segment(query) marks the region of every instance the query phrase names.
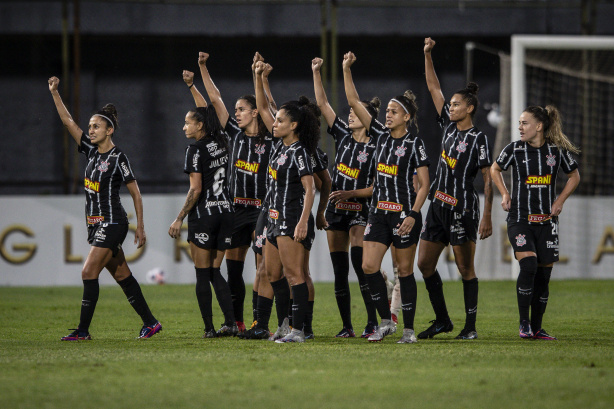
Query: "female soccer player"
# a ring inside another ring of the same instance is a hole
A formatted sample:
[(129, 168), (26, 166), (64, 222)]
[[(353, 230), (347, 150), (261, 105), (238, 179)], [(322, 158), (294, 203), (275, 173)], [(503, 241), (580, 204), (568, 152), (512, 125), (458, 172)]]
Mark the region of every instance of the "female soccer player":
[[(478, 107), (478, 85), (470, 82), (467, 87), (454, 93), (449, 103), (445, 101), (434, 67), (431, 54), (435, 41), (426, 37), (424, 44), (426, 82), (438, 114), (437, 120), (442, 130), (441, 154), (438, 163), (435, 179), (430, 188), (429, 197), (431, 201), (420, 238), (418, 266), (423, 276), (436, 317), (429, 328), (417, 335), (421, 339), (431, 338), (439, 333), (452, 331), (453, 325), (449, 317), (444, 297), (442, 280), (436, 268), (437, 262), (442, 252), (448, 244), (452, 245), (457, 267), (462, 277), (466, 319), (464, 328), (455, 339), (477, 339), (476, 322), (478, 295), (478, 280), (475, 272), (474, 259), (478, 231), (481, 240), (492, 235), (492, 186), (490, 174), (491, 156), (486, 135), (474, 126), (473, 119)], [(484, 214), (480, 224), (479, 198), (473, 184), (479, 169), (484, 177)]]
[[(507, 233), (520, 267), (517, 283), (517, 297), (520, 319), (519, 334), (521, 338), (531, 338), (545, 340), (556, 340), (542, 328), (542, 319), (547, 305), (549, 294), (549, 282), (553, 265), (559, 258), (558, 218), (568, 197), (573, 193), (580, 181), (578, 166), (571, 154), (581, 152), (568, 139), (562, 130), (560, 115), (556, 107), (549, 105), (544, 108), (539, 106), (528, 106), (520, 116), (519, 123), (520, 140), (511, 143), (504, 148), (491, 169), (492, 178), (502, 196), (502, 209), (508, 212), (507, 221)], [(561, 194), (556, 197), (555, 182), (560, 168), (567, 174), (568, 179)], [(501, 172), (507, 169), (513, 167), (511, 195), (506, 187)]]
[[(328, 132), (335, 140), (336, 153), (332, 189), (326, 212), (327, 236), (335, 278), (335, 295), (344, 328), (335, 337), (347, 338), (355, 337), (351, 317), (351, 299), (348, 280), (349, 266), (348, 247), (350, 247), (351, 260), (357, 275), (368, 317), (368, 321), (361, 337), (367, 337), (373, 334), (377, 325), (377, 315), (362, 268), (363, 250), (363, 238), (369, 210), (369, 204), (373, 189), (373, 182), (375, 169), (372, 165), (376, 146), (372, 142), (363, 125), (351, 109), (347, 124), (337, 116), (328, 101), (322, 82), (320, 71), (323, 62), (322, 58), (313, 58), (312, 65), (314, 86), (317, 103), (328, 125)], [(369, 101), (362, 101), (363, 105), (372, 117), (376, 118), (379, 112), (380, 101), (377, 97)]]
[[(226, 248), (230, 245), (234, 215), (226, 177), (228, 158), (227, 141), (213, 106), (195, 108), (187, 113), (183, 129), (187, 138), (196, 140), (186, 149), (184, 172), (189, 174), (190, 187), (183, 207), (169, 229), (169, 235), (175, 239), (179, 238), (183, 219), (188, 216), (188, 240), (196, 272), (196, 293), (205, 328), (204, 338), (238, 335), (238, 328), (235, 320), (229, 286), (221, 274), (220, 267)], [(212, 297), (210, 283), (212, 283), (221, 309), (226, 321), (216, 334), (212, 319)]]
[[(409, 130), (415, 122), (418, 109), (413, 92), (409, 91), (390, 100), (387, 106), (385, 126), (373, 118), (360, 100), (352, 79), (351, 66), (357, 59), (351, 51), (344, 55), (343, 67), (345, 90), (349, 104), (358, 118), (372, 136), (377, 149), (374, 153), (376, 171), (373, 195), (364, 238), (363, 270), (366, 275), (370, 291), (377, 310), (382, 319), (378, 329), (367, 339), (372, 342), (381, 341), (385, 336), (396, 332), (396, 324), (392, 321), (388, 302), (386, 282), (380, 273), (382, 259), (391, 243), (396, 249), (395, 254), (400, 282), (404, 323), (404, 331), (399, 343), (411, 343), (416, 342), (413, 326), (416, 305), (417, 291), (415, 279), (413, 275), (413, 264), (417, 242), (422, 223), (420, 210), (426, 199), (429, 184), (428, 167), (429, 163), (423, 141), (412, 134)], [(413, 185), (413, 174), (416, 169), (420, 188), (416, 194)]]
[(87, 136), (77, 125), (64, 105), (58, 90), (59, 80), (56, 76), (48, 79), (49, 89), (62, 122), (78, 145), (79, 152), (83, 153), (88, 159), (85, 172), (86, 214), (88, 229), (88, 241), (91, 247), (82, 271), (82, 277), (84, 288), (79, 326), (73, 332), (61, 339), (65, 341), (90, 340), (89, 328), (99, 296), (99, 283), (98, 278), (103, 268), (106, 268), (123, 290), (129, 302), (142, 319), (143, 325), (138, 338), (149, 338), (162, 330), (162, 326), (152, 314), (142, 293), (139, 284), (132, 274), (126, 262), (122, 246), (128, 231), (128, 222), (126, 213), (121, 203), (119, 195), (120, 186), (124, 181), (133, 200), (137, 218), (137, 226), (134, 243), (140, 248), (145, 245), (146, 237), (144, 229), (142, 200), (136, 179), (127, 156), (114, 144), (112, 138), (118, 128), (117, 110), (112, 104), (108, 104), (90, 118)]

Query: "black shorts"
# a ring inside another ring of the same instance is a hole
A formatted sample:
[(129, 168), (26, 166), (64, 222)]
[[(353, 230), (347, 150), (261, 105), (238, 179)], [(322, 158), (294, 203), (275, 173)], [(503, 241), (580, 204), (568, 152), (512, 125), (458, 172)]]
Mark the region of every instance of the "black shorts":
[(420, 237), (423, 240), (433, 242), (440, 242), (446, 245), (450, 244), (453, 246), (460, 245), (470, 240), (476, 243), (479, 223), (479, 220), (473, 218), (467, 213), (460, 213), (433, 203), (430, 204), (426, 218), (423, 225)]
[(236, 206), (234, 214), (234, 226), (232, 234), (230, 248), (237, 248), (243, 246), (249, 246), (252, 242), (252, 235), (255, 230), (257, 221), (261, 210), (255, 207), (250, 207)]
[(388, 246), (393, 245), (397, 248), (402, 249), (410, 247), (418, 242), (420, 231), (422, 227), (422, 219), (420, 211), (419, 216), (409, 234), (402, 236), (398, 236), (398, 229), (406, 216), (406, 212), (388, 212), (386, 213), (370, 213), (364, 235), (364, 241), (378, 242)]
[(220, 213), (222, 214), (208, 215), (204, 216), (199, 219), (192, 222), (188, 221), (188, 236), (187, 241), (192, 243), (200, 248), (209, 249), (225, 250), (230, 247), (233, 225), (234, 213)]
[(366, 218), (362, 211), (354, 214), (347, 215), (334, 213), (328, 209), (325, 214), (326, 220), (328, 224), (327, 230), (341, 231), (348, 232), (354, 226), (366, 226), (367, 222), (368, 212)]
[(111, 249), (113, 257), (117, 256), (118, 252), (121, 250), (123, 242), (127, 236), (128, 228), (128, 224), (117, 224), (102, 223), (94, 225), (88, 225), (88, 242), (91, 246)]
[(252, 247), (253, 251), (257, 254), (262, 255), (263, 253), (263, 247), (266, 242), (267, 225), (268, 217), (268, 212), (260, 211), (257, 221), (255, 229), (254, 239)]
[[(300, 220), (300, 216), (296, 218), (286, 219), (273, 219), (268, 217), (266, 236), (267, 240), (277, 247), (277, 242), (276, 238), (279, 236), (287, 236), (294, 240), (294, 233), (296, 226)], [(311, 250), (315, 236), (315, 221), (313, 216), (311, 213), (308, 220), (308, 230), (306, 238), (300, 242), (308, 252)]]
[(550, 264), (559, 260), (558, 218), (552, 218), (549, 224), (541, 225), (512, 222), (508, 222), (507, 232), (510, 243), (515, 252), (536, 252), (538, 264)]

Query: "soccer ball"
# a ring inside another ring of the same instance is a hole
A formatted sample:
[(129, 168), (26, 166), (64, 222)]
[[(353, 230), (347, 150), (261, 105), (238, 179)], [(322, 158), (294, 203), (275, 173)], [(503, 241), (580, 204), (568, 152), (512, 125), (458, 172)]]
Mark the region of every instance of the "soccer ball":
[(149, 270), (146, 275), (147, 281), (148, 283), (153, 284), (165, 284), (165, 275), (162, 269), (160, 268), (156, 268)]

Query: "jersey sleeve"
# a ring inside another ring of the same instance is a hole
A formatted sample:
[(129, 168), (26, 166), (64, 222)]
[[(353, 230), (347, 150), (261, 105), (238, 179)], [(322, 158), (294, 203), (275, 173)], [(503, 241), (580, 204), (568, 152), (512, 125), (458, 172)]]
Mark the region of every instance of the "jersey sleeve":
[(238, 124), (235, 118), (231, 117), (229, 117), (225, 127), (224, 130), (226, 134), (231, 141), (235, 139), (242, 131), (238, 125)]
[(514, 144), (513, 142), (509, 144), (502, 150), (502, 151), (496, 161), (496, 162), (502, 170), (507, 170), (513, 161)]
[(413, 164), (415, 169), (425, 166), (429, 166), (430, 162), (426, 153), (426, 149), (424, 143), (421, 138), (416, 138), (414, 142), (414, 154), (412, 158), (414, 162)]
[(118, 164), (123, 181), (127, 183), (136, 179), (127, 156), (122, 152), (118, 158)]
[(339, 142), (340, 139), (349, 132), (348, 126), (343, 120), (336, 116), (334, 122), (332, 126), (327, 128), (327, 133), (331, 135), (336, 142)]
[(313, 173), (315, 173), (328, 169), (329, 162), (328, 159), (328, 155), (324, 151), (317, 147), (316, 154), (312, 155), (312, 169)]
[(437, 115), (436, 120), (442, 129), (445, 129), (450, 123), (450, 114), (449, 110), (450, 106), (449, 102), (445, 102), (442, 108), (441, 115)]
[(478, 150), (479, 153), (478, 158), (478, 167), (481, 168), (489, 166), (492, 164), (492, 158), (488, 142), (488, 138), (484, 133), (480, 133), (477, 138)]
[(298, 168), (299, 176), (300, 177), (313, 174), (313, 169), (311, 161), (312, 158), (304, 148), (296, 149), (294, 156), (294, 160)]
[(92, 152), (97, 148), (97, 146), (91, 143), (89, 138), (87, 137), (85, 133), (82, 133), (80, 144), (78, 147), (78, 152), (82, 153), (87, 157), (89, 157)]
[(190, 174), (191, 173), (202, 173), (203, 169), (201, 164), (200, 157), (201, 153), (198, 147), (193, 145), (189, 145), (186, 150), (184, 166), (184, 173)]
[(574, 159), (571, 154), (572, 153), (567, 150), (561, 150), (561, 166), (563, 170), (566, 174), (568, 174), (572, 172), (578, 168), (578, 164)]

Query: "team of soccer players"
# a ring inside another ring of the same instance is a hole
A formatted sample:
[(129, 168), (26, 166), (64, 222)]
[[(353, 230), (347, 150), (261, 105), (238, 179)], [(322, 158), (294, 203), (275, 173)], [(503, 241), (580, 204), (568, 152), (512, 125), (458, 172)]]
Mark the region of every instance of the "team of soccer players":
[[(436, 42), (426, 37), (424, 44), (426, 82), (435, 106), (442, 131), (441, 150), (434, 181), (429, 183), (429, 160), (417, 126), (418, 107), (413, 92), (406, 91), (388, 101), (384, 125), (377, 120), (380, 100), (360, 101), (350, 70), (357, 57), (349, 51), (342, 60), (345, 89), (350, 111), (347, 124), (337, 116), (328, 103), (320, 75), (321, 58), (311, 61), (317, 105), (303, 97), (276, 107), (267, 80), (272, 69), (257, 52), (252, 65), (255, 94), (242, 96), (235, 103), (234, 118), (230, 116), (206, 66), (208, 54), (200, 52), (198, 62), (210, 105), (194, 85), (194, 74), (184, 70), (183, 77), (197, 105), (185, 115), (184, 134), (194, 142), (186, 148), (184, 170), (189, 176), (190, 186), (185, 203), (168, 230), (171, 238), (179, 238), (184, 218), (188, 217), (188, 238), (196, 272), (196, 294), (204, 326), (204, 338), (239, 335), (243, 339), (268, 339), (279, 343), (302, 342), (313, 337), (312, 327), (314, 292), (309, 272), (309, 252), (317, 229), (326, 229), (335, 279), (335, 294), (343, 327), (336, 337), (354, 337), (348, 280), (349, 258), (356, 272), (369, 320), (362, 336), (375, 343), (396, 332), (396, 316), (391, 315), (386, 281), (380, 272), (384, 255), (391, 246), (399, 282), (404, 330), (398, 343), (412, 343), (454, 330), (445, 303), (442, 281), (436, 269), (437, 259), (448, 244), (452, 245), (458, 270), (462, 277), (466, 319), (457, 339), (471, 340), (479, 337), (476, 328), (478, 285), (474, 264), (476, 241), (491, 236), (492, 180), (503, 196), (502, 207), (508, 214), (508, 236), (520, 265), (517, 287), (520, 338), (555, 340), (542, 327), (553, 263), (558, 261), (558, 218), (564, 203), (579, 184), (578, 166), (570, 153), (580, 153), (562, 132), (560, 116), (555, 107), (528, 107), (519, 118), (520, 140), (507, 145), (493, 165), (487, 137), (472, 124), (478, 105), (478, 87), (473, 82), (453, 94), (447, 103), (436, 75), (431, 54)], [(82, 271), (84, 287), (79, 327), (61, 340), (88, 340), (90, 325), (98, 297), (98, 276), (105, 267), (117, 281), (144, 323), (138, 338), (149, 338), (163, 329), (155, 319), (125, 261), (121, 247), (127, 231), (127, 220), (117, 192), (124, 181), (134, 200), (138, 225), (134, 242), (145, 243), (142, 202), (129, 160), (111, 141), (118, 127), (116, 108), (108, 105), (91, 117), (87, 136), (72, 120), (57, 91), (59, 80), (53, 76), (48, 83), (60, 118), (88, 159), (85, 181), (88, 240), (92, 247)], [(419, 246), (418, 261), (435, 315), (430, 327), (416, 336), (413, 325), (418, 291), (412, 265)], [(245, 284), (242, 276), (245, 258), (251, 244), (256, 254), (257, 273), (252, 300), (255, 321), (248, 330), (243, 319)], [(330, 180), (327, 156), (318, 146), (320, 116), (324, 116), (337, 153)], [(218, 332), (213, 326), (211, 282), (225, 318)], [(484, 177), (484, 213), (480, 222), (479, 198), (472, 184), (479, 170)], [(569, 178), (561, 194), (556, 196), (555, 181), (560, 167)], [(508, 191), (500, 173), (513, 165), (512, 192)], [(274, 334), (268, 330), (274, 298), (279, 324)], [(322, 193), (315, 219), (311, 213), (316, 188)], [(431, 203), (423, 223), (421, 208), (428, 196)], [(229, 281), (221, 275), (220, 266), (225, 255)]]

